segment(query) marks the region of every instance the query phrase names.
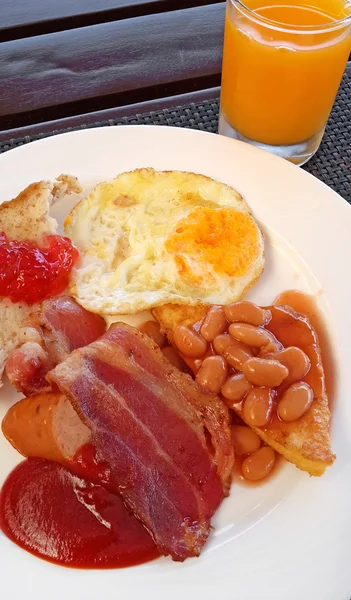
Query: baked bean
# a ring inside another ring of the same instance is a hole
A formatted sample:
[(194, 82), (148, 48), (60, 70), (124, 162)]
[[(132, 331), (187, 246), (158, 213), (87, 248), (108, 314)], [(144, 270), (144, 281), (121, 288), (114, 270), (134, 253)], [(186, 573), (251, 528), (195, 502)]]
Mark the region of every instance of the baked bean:
[(265, 387), (254, 387), (248, 394), (244, 402), (243, 409), (243, 417), (245, 421), (249, 426), (262, 427), (266, 425), (271, 419), (273, 408), (273, 398), (272, 389)]
[(271, 318), (271, 313), (269, 310), (263, 309), (255, 304), (247, 301), (242, 301), (227, 305), (224, 310), (226, 318), (231, 322), (242, 322), (247, 323), (258, 326), (262, 326), (269, 322)]
[(248, 393), (252, 388), (252, 386), (245, 378), (240, 372), (229, 377), (221, 388), (221, 392), (224, 397), (229, 400), (234, 404), (239, 403)]
[(242, 473), (245, 478), (251, 481), (257, 481), (265, 478), (271, 471), (275, 462), (275, 453), (273, 449), (267, 446), (262, 447), (245, 458), (242, 464)]
[(253, 356), (252, 350), (246, 345), (236, 341), (232, 340), (231, 344), (228, 346), (223, 355), (226, 359), (229, 364), (237, 370), (241, 370), (244, 363)]
[(300, 348), (291, 346), (279, 351), (266, 355), (266, 358), (277, 360), (288, 369), (289, 373), (287, 381), (290, 382), (300, 381), (308, 372), (310, 368), (310, 360), (308, 357)]
[(232, 323), (229, 327), (229, 333), (232, 337), (238, 341), (250, 346), (257, 348), (261, 348), (271, 342), (275, 340), (274, 336), (268, 331), (260, 327), (255, 326), (247, 323), (241, 323)]
[(178, 325), (175, 329), (173, 335), (174, 342), (177, 348), (180, 352), (186, 356), (193, 358), (198, 358), (202, 356), (206, 353), (207, 349), (207, 343), (205, 339), (199, 334), (194, 330), (182, 325)]
[(247, 380), (255, 386), (276, 387), (280, 385), (287, 377), (289, 373), (288, 369), (282, 364), (276, 360), (253, 357), (245, 362), (242, 367), (242, 371)]
[(194, 375), (198, 372), (201, 366), (202, 362), (202, 360), (200, 359), (192, 359), (186, 358), (185, 360), (187, 365), (191, 370)]
[(235, 455), (239, 456), (251, 453), (257, 451), (261, 445), (261, 441), (259, 437), (253, 430), (246, 426), (234, 425), (232, 428), (232, 438), (234, 446)]
[(303, 416), (309, 409), (314, 399), (314, 394), (312, 389), (307, 383), (300, 381), (300, 382), (292, 384), (285, 392), (278, 404), (277, 412), (280, 419), (284, 421), (291, 422), (296, 420)]
[[(259, 352), (257, 356), (261, 358), (265, 358), (268, 357), (266, 356), (271, 354), (282, 350), (283, 348), (282, 344), (276, 340), (272, 339), (267, 345), (262, 347)], [(270, 358), (274, 358), (269, 356), (268, 356)]]
[(141, 325), (139, 328), (141, 332), (145, 333), (148, 336), (161, 348), (165, 347), (166, 341), (166, 336), (161, 333), (160, 329), (160, 325), (155, 321), (149, 320)]
[(220, 355), (222, 355), (230, 344), (231, 344), (233, 340), (232, 339), (227, 333), (223, 333), (223, 334), (216, 336), (213, 341), (213, 347), (216, 353)]
[(212, 392), (219, 393), (227, 377), (227, 364), (224, 358), (220, 356), (210, 356), (204, 359), (198, 372), (195, 379), (199, 385), (206, 388)]
[(207, 341), (212, 342), (218, 335), (222, 334), (227, 330), (228, 324), (225, 316), (223, 307), (219, 306), (213, 306), (208, 312), (205, 317), (201, 326), (200, 331), (201, 334)]
[(183, 372), (186, 372), (186, 367), (179, 354), (176, 349), (171, 346), (167, 346), (161, 349), (163, 354), (174, 367)]

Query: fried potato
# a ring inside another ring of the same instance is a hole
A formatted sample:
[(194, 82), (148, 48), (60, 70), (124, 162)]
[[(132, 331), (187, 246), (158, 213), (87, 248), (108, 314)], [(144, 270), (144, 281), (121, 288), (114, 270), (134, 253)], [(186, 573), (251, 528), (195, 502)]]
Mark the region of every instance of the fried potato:
[(160, 325), (161, 332), (169, 335), (177, 325), (181, 324), (190, 325), (198, 321), (204, 317), (211, 305), (202, 304), (198, 304), (195, 306), (172, 304), (165, 304), (161, 306), (156, 307), (151, 310), (153, 316)]
[[(328, 402), (328, 396), (325, 394), (315, 399), (309, 411), (302, 418), (295, 422), (285, 424), (283, 429), (274, 429), (252, 428), (262, 440), (283, 456), (290, 462), (294, 464), (301, 470), (306, 471), (313, 476), (322, 476), (328, 466), (332, 465), (335, 459), (335, 455), (331, 452), (329, 428), (330, 422), (330, 412)], [(236, 411), (241, 416), (240, 412)]]

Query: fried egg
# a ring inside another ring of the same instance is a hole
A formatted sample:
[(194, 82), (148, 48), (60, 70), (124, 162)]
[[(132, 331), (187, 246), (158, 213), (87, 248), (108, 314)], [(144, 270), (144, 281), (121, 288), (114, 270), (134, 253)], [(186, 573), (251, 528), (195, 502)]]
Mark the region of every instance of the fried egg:
[(232, 188), (202, 175), (177, 171), (158, 172), (152, 169), (139, 169), (121, 175), (109, 182), (101, 183), (72, 210), (65, 223), (65, 234), (69, 236), (80, 252), (80, 260), (72, 275), (70, 292), (85, 309), (105, 315), (131, 314), (167, 303), (194, 305), (199, 303), (224, 304), (241, 299), (261, 275), (264, 265), (264, 247), (262, 234), (243, 198)]

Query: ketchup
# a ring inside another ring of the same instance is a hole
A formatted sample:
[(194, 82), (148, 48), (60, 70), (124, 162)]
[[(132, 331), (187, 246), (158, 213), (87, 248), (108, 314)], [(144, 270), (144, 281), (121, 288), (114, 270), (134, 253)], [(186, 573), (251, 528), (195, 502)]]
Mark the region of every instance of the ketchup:
[[(37, 556), (61, 565), (80, 568), (120, 568), (139, 564), (155, 559), (159, 553), (151, 537), (136, 518), (127, 511), (120, 496), (111, 492), (103, 485), (89, 481), (85, 478), (74, 474), (60, 464), (40, 458), (29, 458), (17, 466), (11, 473), (3, 485), (0, 496), (0, 525), (5, 535), (18, 545)], [(104, 480), (109, 476), (106, 471), (96, 477), (96, 471), (92, 477)], [(84, 459), (85, 471), (88, 464)]]
[(79, 256), (78, 250), (72, 244), (69, 238), (56, 235), (49, 235), (44, 238), (42, 248), (30, 241), (9, 241), (5, 233), (0, 233), (0, 262), (1, 266), (0, 283), (0, 296), (7, 297), (13, 302), (24, 302), (30, 305), (50, 297), (60, 294), (67, 286), (70, 273)]

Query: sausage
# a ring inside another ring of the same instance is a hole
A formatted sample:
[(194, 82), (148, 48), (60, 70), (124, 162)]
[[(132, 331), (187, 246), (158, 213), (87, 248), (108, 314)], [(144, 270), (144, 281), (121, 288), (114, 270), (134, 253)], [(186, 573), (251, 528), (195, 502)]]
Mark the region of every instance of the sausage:
[(5, 437), (18, 452), (27, 457), (39, 457), (61, 462), (73, 457), (81, 446), (91, 441), (91, 432), (81, 420), (66, 397), (59, 393), (46, 393), (32, 396), (22, 399), (8, 410), (2, 422), (2, 431)]

